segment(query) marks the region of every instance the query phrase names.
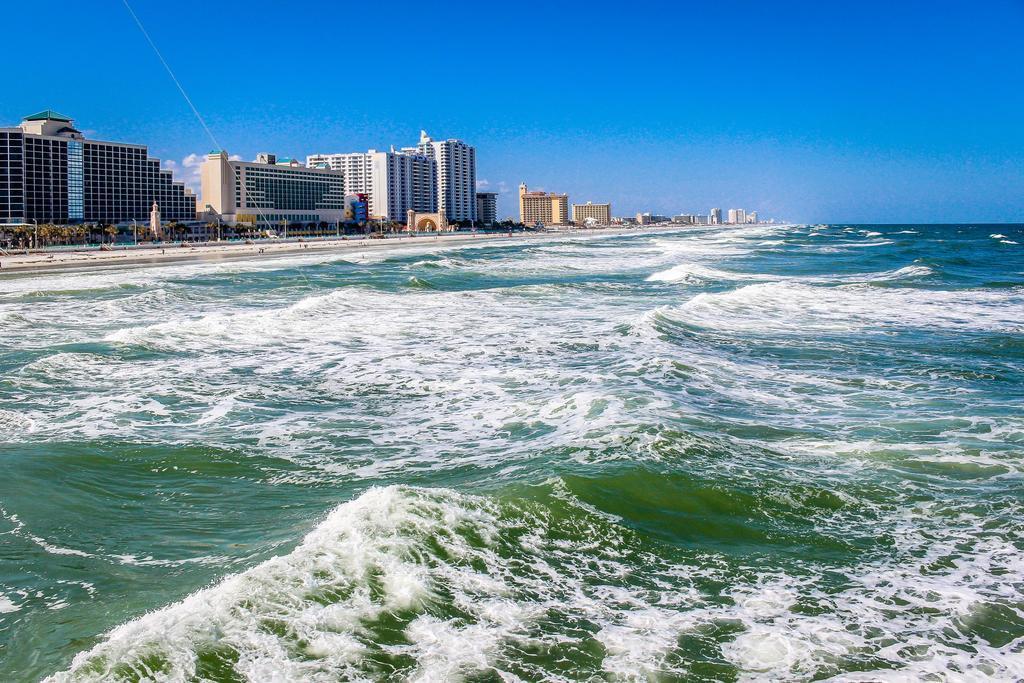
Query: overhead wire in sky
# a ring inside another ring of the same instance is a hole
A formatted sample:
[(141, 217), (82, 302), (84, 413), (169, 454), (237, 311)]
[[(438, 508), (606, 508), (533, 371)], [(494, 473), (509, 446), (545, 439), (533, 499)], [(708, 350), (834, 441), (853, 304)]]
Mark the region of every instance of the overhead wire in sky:
[[(139, 18), (127, 0), (122, 0), (125, 7), (171, 78), (213, 144), (215, 149), (223, 153), (222, 148), (184, 88), (152, 39)], [(257, 201), (254, 207), (264, 223), (269, 224), (265, 214)], [(300, 268), (299, 272), (307, 284), (312, 286), (306, 274)]]
[(125, 7), (132, 17), (138, 27), (162, 64), (214, 145), (217, 150), (221, 149), (219, 144), (200, 113), (177, 78), (170, 66), (164, 58), (142, 23), (127, 0), (122, 0)]

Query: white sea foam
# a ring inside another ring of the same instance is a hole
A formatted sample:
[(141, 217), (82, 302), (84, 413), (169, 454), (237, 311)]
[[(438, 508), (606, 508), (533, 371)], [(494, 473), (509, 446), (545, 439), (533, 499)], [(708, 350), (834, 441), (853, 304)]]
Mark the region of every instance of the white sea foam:
[[(721, 481), (756, 487), (784, 468), (791, 483), (828, 472), (846, 477), (870, 470), (877, 481), (902, 468), (918, 468), (933, 482), (941, 467), (997, 485), (1021, 474), (1013, 448), (1024, 436), (1024, 424), (953, 366), (891, 363), (886, 374), (850, 366), (838, 331), (885, 334), (910, 328), (1011, 333), (1022, 329), (1023, 292), (1019, 289), (946, 291), (865, 284), (918, 279), (933, 274), (922, 264), (845, 276), (781, 277), (656, 308), (639, 278), (697, 269), (723, 283), (761, 276), (731, 274), (720, 249), (749, 254), (754, 236), (688, 251), (669, 237), (615, 254), (578, 243), (498, 258), (482, 271), (549, 275), (574, 264), (584, 272), (631, 274), (614, 296), (571, 295), (557, 282), (472, 292), (383, 291), (367, 286), (297, 295), (294, 290), (244, 294), (182, 306), (176, 286), (71, 311), (85, 322), (67, 330), (65, 303), (44, 301), (25, 310), (26, 326), (4, 331), (12, 348), (44, 338), (30, 327), (48, 322), (47, 345), (102, 338), (95, 352), (67, 349), (33, 360), (4, 378), (23, 400), (16, 412), (37, 425), (31, 439), (151, 439), (172, 429), (177, 439), (288, 460), (264, 482), (319, 485), (493, 467), (496, 481), (554, 453), (559, 466), (665, 464), (658, 448), (664, 429), (797, 430), (803, 437), (748, 438), (772, 455), (714, 456)], [(167, 680), (188, 679), (197, 654), (221, 647), (240, 653), (237, 669), (248, 680), (308, 680), (371, 677), (366, 656), (378, 646), (369, 630), (389, 612), (403, 613), (403, 642), (386, 653), (412, 662), (401, 677), (439, 680), (477, 673), (514, 679), (504, 665), (523, 651), (578, 647), (599, 664), (575, 677), (686, 678), (679, 640), (739, 628), (707, 650), (747, 680), (806, 680), (836, 670), (836, 662), (878, 661), (911, 679), (966, 679), (986, 672), (996, 681), (1024, 676), (1015, 646), (992, 647), (957, 623), (1020, 597), (1020, 567), (970, 511), (922, 508), (913, 496), (870, 506), (840, 485), (833, 493), (845, 511), (816, 519), (821, 535), (843, 543), (852, 533), (894, 540), (881, 556), (859, 553), (853, 565), (804, 563), (790, 574), (760, 566), (728, 573), (717, 556), (671, 567), (654, 555), (629, 559), (628, 520), (579, 503), (579, 541), (548, 538), (556, 530), (542, 514), (479, 497), (406, 489), (376, 489), (334, 511), (293, 551), (116, 629), (73, 666), (86, 679), (168, 658)], [(102, 558), (134, 567), (219, 566), (219, 555), (173, 561), (144, 552)], [(836, 363), (799, 358), (804, 338), (828, 344)], [(692, 585), (695, 574), (731, 587), (723, 595), (704, 595)], [(801, 494), (778, 487), (756, 490), (796, 507)], [(756, 352), (767, 333), (774, 348), (793, 347), (793, 357)], [(928, 429), (929, 444), (902, 443), (899, 434)], [(46, 595), (47, 610), (75, 603), (66, 592)], [(546, 624), (546, 614), (586, 626), (563, 631)], [(558, 674), (525, 664), (528, 679), (558, 680)], [(715, 332), (683, 338), (679, 323)], [(946, 420), (951, 400), (965, 401), (955, 420)], [(849, 579), (838, 588), (823, 578), (838, 573)], [(30, 611), (21, 594), (8, 593), (24, 612)], [(890, 440), (858, 434), (883, 430)], [(624, 576), (644, 587), (623, 588)]]
[(0, 594), (0, 614), (16, 612), (22, 609), (10, 599), (7, 595)]
[[(593, 625), (593, 641), (602, 647), (601, 672), (616, 677), (684, 676), (686, 664), (675, 655), (680, 635), (706, 632), (723, 624), (740, 624), (740, 633), (717, 644), (743, 679), (804, 680), (846, 658), (871, 654), (889, 670), (920, 678), (951, 673), (968, 678), (984, 673), (993, 680), (1012, 681), (1024, 672), (1013, 645), (993, 646), (968, 636), (970, 616), (996, 601), (1013, 601), (1024, 578), (1024, 562), (1010, 543), (969, 527), (942, 541), (920, 538), (920, 528), (932, 526), (930, 509), (898, 513), (890, 520), (900, 548), (894, 561), (862, 562), (847, 570), (842, 590), (828, 589), (812, 563), (801, 577), (767, 569), (751, 584), (729, 579), (728, 603), (694, 589), (695, 578), (726, 581), (720, 559), (670, 567), (653, 556), (637, 555), (629, 534), (580, 510), (574, 517), (574, 540), (559, 539), (546, 514), (530, 508), (504, 509), (490, 500), (451, 493), (390, 487), (371, 490), (336, 509), (292, 551), (113, 630), (97, 646), (76, 656), (69, 670), (51, 677), (53, 681), (106, 680), (114, 670), (172, 681), (193, 679), (199, 657), (225, 652), (236, 674), (247, 680), (330, 680), (368, 677), (367, 658), (374, 649), (409, 658), (413, 665), (401, 675), (416, 680), (449, 680), (486, 672), (508, 678), (501, 665), (527, 646), (553, 651), (591, 648), (584, 622)], [(381, 644), (373, 629), (388, 614), (398, 616), (404, 636), (402, 643)], [(516, 665), (532, 679), (569, 680), (520, 660)], [(812, 614), (796, 608), (800, 600), (817, 606)], [(618, 577), (631, 576), (633, 587), (622, 585)]]
[(25, 434), (34, 431), (35, 427), (35, 422), (30, 417), (14, 411), (0, 409), (0, 441), (7, 440), (19, 440), (23, 438)]
[[(527, 644), (553, 648), (573, 641), (566, 634), (537, 631), (538, 620), (553, 612), (573, 613), (606, 626), (602, 640), (610, 643), (608, 667), (622, 666), (622, 651), (614, 646), (616, 639), (630, 642), (646, 631), (662, 645), (628, 653), (629, 666), (655, 670), (685, 620), (666, 625), (656, 618), (640, 620), (637, 610), (646, 604), (643, 590), (614, 588), (614, 598), (583, 582), (591, 559), (563, 543), (545, 538), (551, 530), (542, 515), (506, 519), (493, 503), (442, 491), (428, 493), (393, 487), (372, 490), (336, 509), (291, 552), (196, 593), (181, 602), (122, 625), (110, 632), (98, 646), (77, 656), (68, 671), (51, 677), (53, 681), (105, 680), (115, 669), (165, 680), (186, 680), (196, 676), (197, 656), (217, 650), (238, 656), (233, 669), (246, 680), (333, 680), (368, 676), (364, 663), (367, 652), (376, 649), (412, 658), (416, 665), (406, 675), (415, 680), (446, 680), (487, 671), (501, 674), (501, 653)], [(374, 623), (388, 614), (407, 614), (403, 644), (379, 645), (372, 632)], [(585, 537), (589, 554), (598, 551), (611, 579), (617, 570), (612, 546), (601, 552)], [(441, 592), (448, 595), (461, 616), (437, 616)], [(284, 630), (267, 630), (267, 623), (286, 624)]]
[(784, 282), (747, 285), (724, 293), (701, 293), (673, 311), (672, 315), (686, 322), (720, 330), (743, 330), (799, 334), (811, 331), (883, 331), (900, 328), (985, 330), (1011, 332), (1024, 329), (1024, 295), (1015, 291), (938, 291), (902, 289), (881, 289), (860, 285), (826, 287)]

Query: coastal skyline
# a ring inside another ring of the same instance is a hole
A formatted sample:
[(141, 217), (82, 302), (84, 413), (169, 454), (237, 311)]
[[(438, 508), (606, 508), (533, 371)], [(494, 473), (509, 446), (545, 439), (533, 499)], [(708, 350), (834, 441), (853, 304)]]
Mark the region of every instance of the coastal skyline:
[[(954, 6), (889, 8), (882, 22), (877, 3), (840, 9), (798, 4), (768, 9), (740, 3), (719, 10), (664, 7), (655, 23), (650, 12), (632, 15), (601, 5), (547, 7), (543, 27), (526, 19), (540, 8), (525, 4), (501, 14), (483, 7), (399, 3), (361, 9), (358, 15), (326, 7), (290, 8), (286, 17), (269, 2), (206, 7), (188, 1), (171, 7), (139, 2), (134, 8), (223, 147), (248, 160), (263, 151), (301, 158), (310, 153), (382, 149), (428, 128), (437, 138), (460, 138), (477, 147), (479, 189), (498, 192), (498, 218), (516, 214), (518, 184), (569, 193), (574, 203), (611, 201), (617, 214), (705, 212), (712, 206), (745, 206), (791, 220), (880, 222), (1011, 221), (1024, 217), (1018, 198), (1024, 181), (1024, 139), (1013, 121), (1023, 95), (1015, 88), (1001, 88), (998, 101), (989, 101), (995, 84), (1018, 82), (1022, 70), (1009, 42), (958, 40), (997, 25), (1011, 30), (1024, 24), (1024, 11), (1017, 3), (998, 3), (968, 10)], [(211, 144), (121, 4), (85, 7), (58, 1), (52, 8), (77, 26), (116, 33), (118, 49), (79, 51), (75, 60), (76, 78), (68, 78), (68, 58), (61, 50), (39, 51), (31, 69), (7, 70), (4, 90), (18, 94), (0, 102), (0, 119), (11, 125), (31, 111), (50, 108), (73, 115), (90, 138), (143, 141), (180, 178), (198, 190), (198, 167)], [(346, 37), (318, 40), (311, 26), (341, 26)], [(435, 25), (437, 35), (421, 43), (409, 38), (414, 26)], [(511, 43), (501, 36), (504, 25), (525, 27)], [(350, 44), (357, 41), (373, 49), (359, 62)], [(29, 20), (30, 9), (17, 6), (11, 21)], [(215, 54), (219, 34), (230, 56)]]

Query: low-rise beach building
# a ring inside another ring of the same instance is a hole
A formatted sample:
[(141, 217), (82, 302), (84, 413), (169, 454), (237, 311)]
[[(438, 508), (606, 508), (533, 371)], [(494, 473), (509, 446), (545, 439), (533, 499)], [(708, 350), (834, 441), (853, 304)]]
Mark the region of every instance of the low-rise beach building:
[(572, 210), (573, 222), (577, 224), (584, 224), (589, 221), (598, 225), (611, 225), (611, 203), (593, 203), (588, 201), (584, 204), (573, 204)]

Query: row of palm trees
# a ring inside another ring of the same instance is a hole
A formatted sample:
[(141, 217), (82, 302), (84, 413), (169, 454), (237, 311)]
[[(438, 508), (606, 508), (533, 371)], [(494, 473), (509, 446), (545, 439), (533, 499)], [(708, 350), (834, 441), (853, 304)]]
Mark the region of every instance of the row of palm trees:
[[(21, 225), (0, 230), (0, 246), (7, 245), (17, 249), (63, 246), (110, 244), (117, 242), (124, 235), (123, 241), (134, 241), (143, 242), (155, 240), (155, 236), (148, 225), (140, 224), (126, 230), (110, 224), (59, 225), (49, 223), (36, 225)], [(280, 234), (296, 237), (316, 237), (343, 232), (397, 232), (405, 228), (405, 224), (397, 222), (375, 222), (362, 226), (348, 225), (342, 226), (325, 222), (315, 223), (290, 223), (286, 229), (282, 223)], [(260, 230), (254, 225), (242, 223), (232, 226), (219, 226), (214, 223), (208, 223), (206, 235), (227, 239), (247, 239), (262, 236), (265, 231)], [(168, 241), (185, 241), (199, 237), (189, 226), (176, 222), (171, 222), (161, 227), (161, 239)]]
[[(122, 232), (117, 226), (100, 224), (60, 225), (46, 223), (37, 225), (22, 225), (0, 230), (0, 243), (9, 242), (11, 246), (19, 248), (84, 245), (114, 243)], [(174, 240), (185, 239), (191, 235), (188, 225), (172, 222), (162, 227), (164, 238)], [(139, 225), (126, 233), (134, 240), (137, 236), (138, 241), (152, 240), (154, 236), (151, 229), (145, 225)]]

